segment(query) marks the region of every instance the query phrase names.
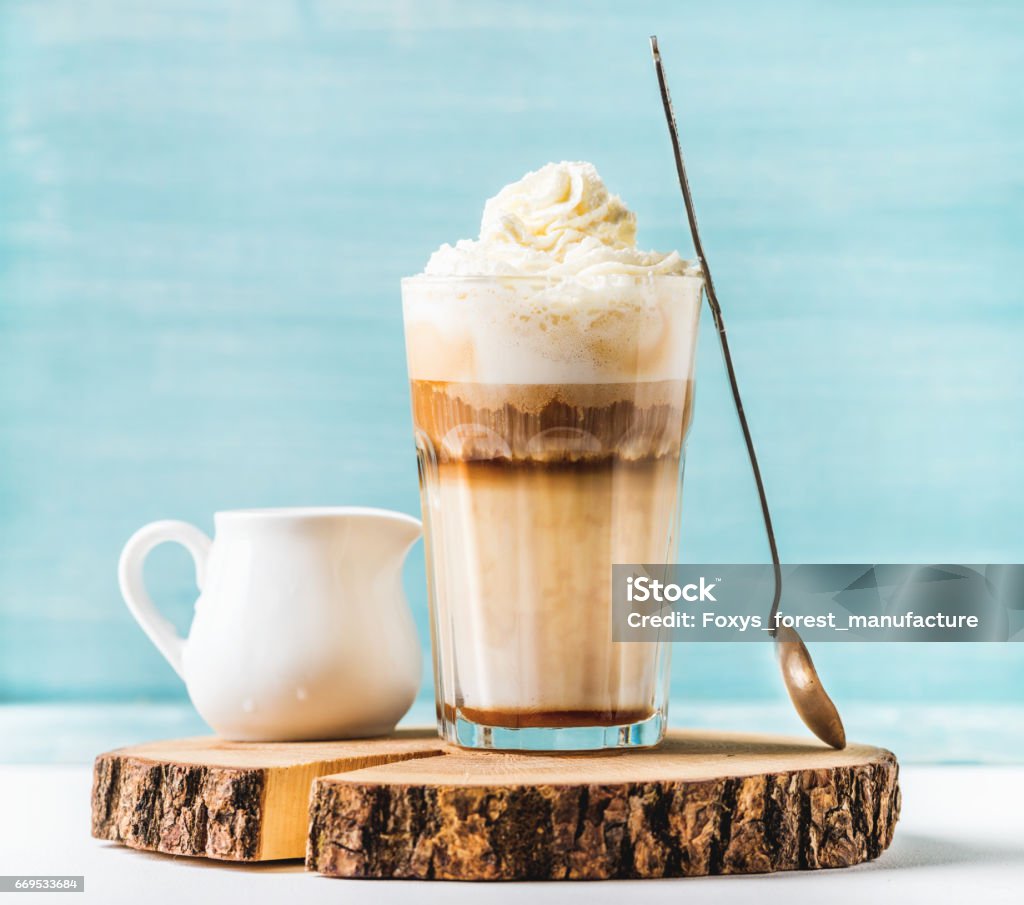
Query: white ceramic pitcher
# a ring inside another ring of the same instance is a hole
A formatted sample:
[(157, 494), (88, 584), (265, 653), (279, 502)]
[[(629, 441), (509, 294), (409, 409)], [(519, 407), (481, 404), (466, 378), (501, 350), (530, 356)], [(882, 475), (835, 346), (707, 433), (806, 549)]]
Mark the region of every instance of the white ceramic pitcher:
[[(241, 510), (216, 513), (214, 541), (193, 525), (179, 521), (157, 521), (142, 528), (126, 543), (119, 564), (120, 590), (135, 619), (185, 682), (197, 711), (220, 736), (231, 740), (280, 741), (373, 736), (390, 732), (414, 700), (423, 668), (416, 630), (402, 589), (401, 570), (406, 554), (422, 532), (419, 520), (404, 514), (364, 507)], [(193, 556), (200, 593), (187, 640), (160, 614), (146, 590), (143, 578), (143, 561), (154, 547), (169, 540), (183, 545)]]

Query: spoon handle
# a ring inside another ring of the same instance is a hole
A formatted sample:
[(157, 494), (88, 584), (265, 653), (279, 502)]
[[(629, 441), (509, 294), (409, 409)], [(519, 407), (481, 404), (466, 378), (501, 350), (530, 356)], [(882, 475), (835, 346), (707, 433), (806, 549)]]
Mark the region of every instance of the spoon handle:
[(693, 202), (680, 145), (675, 117), (656, 36), (651, 35), (650, 42), (663, 105), (674, 154), (676, 169), (696, 255), (702, 269), (708, 303), (718, 332), (731, 390), (757, 489), (765, 528), (771, 553), (774, 575), (774, 593), (769, 619), (770, 635), (776, 636), (775, 619), (781, 601), (782, 579), (780, 562), (774, 530), (760, 469), (740, 394), (728, 342), (722, 313), (700, 236)]

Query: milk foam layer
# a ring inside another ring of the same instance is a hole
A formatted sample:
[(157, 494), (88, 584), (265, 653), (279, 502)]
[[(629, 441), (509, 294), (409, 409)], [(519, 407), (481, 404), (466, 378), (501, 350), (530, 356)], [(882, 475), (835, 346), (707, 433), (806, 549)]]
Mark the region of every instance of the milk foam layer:
[(611, 383), (638, 380), (686, 379), (690, 373), (702, 287), (699, 268), (682, 260), (677, 253), (642, 252), (636, 248), (636, 219), (617, 196), (610, 195), (591, 163), (548, 164), (501, 191), (486, 203), (479, 239), (444, 246), (432, 256), (424, 274), (402, 281), (409, 373), (413, 379), (504, 384)]

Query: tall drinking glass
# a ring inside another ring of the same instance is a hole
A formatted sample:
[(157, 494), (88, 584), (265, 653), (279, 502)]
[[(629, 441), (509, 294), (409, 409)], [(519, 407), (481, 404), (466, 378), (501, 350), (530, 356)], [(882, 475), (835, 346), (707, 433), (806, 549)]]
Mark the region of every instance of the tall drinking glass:
[(413, 277), (402, 282), (405, 332), (425, 529), (438, 726), (442, 737), (464, 747), (525, 750), (576, 750), (655, 745), (665, 732), (670, 648), (667, 642), (612, 642), (611, 564), (675, 562), (685, 442), (692, 409), (694, 357), (703, 282), (695, 275), (611, 275), (585, 280), (524, 277)]

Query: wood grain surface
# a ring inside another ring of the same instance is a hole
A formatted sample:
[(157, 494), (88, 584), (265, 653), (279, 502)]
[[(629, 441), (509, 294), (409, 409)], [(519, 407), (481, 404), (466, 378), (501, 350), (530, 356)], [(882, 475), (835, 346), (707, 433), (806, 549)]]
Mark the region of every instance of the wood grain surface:
[(439, 753), (442, 745), (432, 730), (399, 732), (392, 738), (326, 742), (290, 743), (235, 743), (207, 737), (149, 743), (106, 753), (95, 759), (92, 793), (92, 836), (139, 849), (236, 861), (256, 861), (302, 857), (306, 841), (310, 786), (316, 777)]
[(570, 755), (523, 755), (465, 752), (386, 765), (317, 779), (312, 797), (307, 867), (335, 877), (483, 880), (649, 878), (845, 867), (877, 857), (890, 843), (900, 807), (897, 760), (890, 751), (856, 743), (840, 752), (800, 739), (705, 732), (675, 732), (658, 748), (644, 751)]

